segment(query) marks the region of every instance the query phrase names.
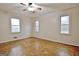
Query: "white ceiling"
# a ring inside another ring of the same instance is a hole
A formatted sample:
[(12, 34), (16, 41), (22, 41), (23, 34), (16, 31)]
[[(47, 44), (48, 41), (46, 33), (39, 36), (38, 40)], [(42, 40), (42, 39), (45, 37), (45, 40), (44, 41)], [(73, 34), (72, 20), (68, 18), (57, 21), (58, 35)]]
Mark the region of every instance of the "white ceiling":
[(49, 12), (57, 11), (58, 10), (62, 10), (75, 7), (78, 6), (79, 6), (79, 4), (77, 3), (35, 3), (43, 9), (40, 11), (38, 11), (35, 13), (34, 14), (27, 11), (23, 11), (23, 9), (27, 8), (25, 7), (19, 3), (0, 3), (0, 11), (2, 11), (10, 13), (18, 14), (25, 15), (30, 17), (34, 17), (38, 15), (43, 14)]

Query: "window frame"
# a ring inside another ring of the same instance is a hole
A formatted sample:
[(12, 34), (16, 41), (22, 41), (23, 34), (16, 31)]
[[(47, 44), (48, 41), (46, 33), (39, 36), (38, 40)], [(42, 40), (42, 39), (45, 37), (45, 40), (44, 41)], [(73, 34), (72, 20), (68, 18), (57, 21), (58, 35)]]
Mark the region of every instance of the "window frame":
[[(60, 34), (64, 34), (69, 35), (71, 34), (71, 27), (72, 29), (71, 24), (72, 26), (71, 16), (69, 15), (61, 15), (60, 18)], [(69, 27), (68, 31), (70, 32), (67, 33), (61, 33), (61, 17), (65, 17), (63, 16), (69, 16)]]
[[(21, 20), (18, 18), (13, 17), (11, 18), (10, 19), (10, 32), (14, 34), (18, 34), (21, 33), (21, 25)], [(20, 27), (19, 29), (20, 31), (18, 32), (12, 32), (12, 28), (11, 19), (17, 19), (19, 20), (19, 25), (15, 25), (18, 26)]]

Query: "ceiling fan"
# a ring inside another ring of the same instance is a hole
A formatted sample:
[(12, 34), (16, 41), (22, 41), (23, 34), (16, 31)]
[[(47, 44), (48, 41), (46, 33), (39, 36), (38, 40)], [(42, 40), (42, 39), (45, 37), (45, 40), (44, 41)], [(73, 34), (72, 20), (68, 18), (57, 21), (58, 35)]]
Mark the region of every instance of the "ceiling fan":
[(34, 12), (38, 11), (42, 10), (42, 8), (33, 3), (29, 3), (25, 4), (26, 3), (19, 3), (22, 5), (27, 8), (22, 9), (24, 10), (22, 11), (29, 11), (33, 13), (36, 13)]

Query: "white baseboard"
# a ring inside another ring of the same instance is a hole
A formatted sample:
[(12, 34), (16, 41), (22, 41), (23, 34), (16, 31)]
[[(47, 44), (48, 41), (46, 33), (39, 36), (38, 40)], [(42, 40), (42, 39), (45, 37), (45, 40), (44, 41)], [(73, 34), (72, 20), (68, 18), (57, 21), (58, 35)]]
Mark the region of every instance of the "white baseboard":
[(25, 39), (23, 38), (29, 38), (30, 36), (26, 37), (17, 39), (13, 39), (5, 41), (1, 41), (0, 43), (4, 43), (13, 41)]
[[(38, 37), (34, 36), (37, 38), (43, 39), (50, 41), (56, 42), (69, 45), (75, 46), (79, 47), (79, 44), (76, 44), (74, 43), (75, 44), (71, 43), (65, 42), (54, 40), (53, 40), (49, 38), (42, 37)], [(50, 39), (51, 40), (49, 40), (49, 39)]]
[[(73, 44), (65, 42), (58, 41), (50, 39), (49, 41), (51, 41), (60, 43), (70, 45), (74, 46), (78, 46), (79, 48), (79, 45), (77, 44)], [(26, 38), (27, 38), (31, 37), (29, 36), (27, 37), (26, 37), (18, 39), (14, 39), (5, 41), (1, 41), (0, 43), (4, 43), (12, 41), (19, 40)], [(37, 38), (48, 40), (49, 38), (42, 37), (38, 37), (34, 36)]]

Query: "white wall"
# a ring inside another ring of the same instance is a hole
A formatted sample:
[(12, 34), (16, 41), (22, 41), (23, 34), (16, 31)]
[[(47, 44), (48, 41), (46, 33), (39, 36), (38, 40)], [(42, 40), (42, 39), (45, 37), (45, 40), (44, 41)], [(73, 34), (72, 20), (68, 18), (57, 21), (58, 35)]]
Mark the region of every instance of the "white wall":
[[(40, 38), (46, 39), (49, 40), (58, 42), (67, 44), (79, 46), (79, 7), (77, 8), (78, 7), (70, 9), (69, 9), (61, 11), (53, 12), (43, 15), (41, 15), (34, 20), (35, 22), (35, 20), (39, 20), (40, 22), (40, 32), (38, 33), (35, 32), (33, 27), (33, 36)], [(70, 29), (71, 27), (71, 31), (70, 35), (64, 35), (60, 34), (60, 25), (59, 27), (60, 23), (60, 16), (62, 15), (68, 15), (71, 17), (70, 22), (71, 20), (71, 25)], [(34, 25), (34, 24), (33, 23), (33, 25)]]
[[(2, 11), (0, 11), (0, 43), (10, 41), (17, 40), (13, 38), (13, 37), (17, 36), (18, 38), (16, 39), (20, 39), (30, 37), (31, 31), (31, 25), (30, 22), (31, 24), (30, 20), (31, 21), (29, 17), (26, 16), (26, 18), (23, 14), (23, 16), (17, 14), (7, 13), (6, 13)], [(21, 33), (15, 34), (11, 33), (10, 28), (11, 30), (10, 25), (10, 19), (11, 17), (15, 17), (20, 19), (21, 23)]]

